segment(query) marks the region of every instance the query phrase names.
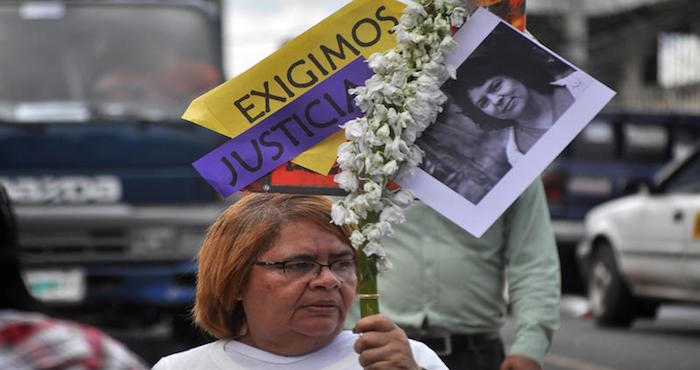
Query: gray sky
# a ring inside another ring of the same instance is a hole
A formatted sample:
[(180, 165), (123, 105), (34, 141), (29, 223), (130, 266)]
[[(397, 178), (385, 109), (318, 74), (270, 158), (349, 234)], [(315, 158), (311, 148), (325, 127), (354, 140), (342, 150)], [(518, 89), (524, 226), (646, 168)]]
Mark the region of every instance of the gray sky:
[[(351, 0), (224, 0), (224, 54), (227, 77), (231, 78), (246, 70), (279, 48), (282, 43), (295, 37), (347, 4)], [(601, 14), (629, 9), (635, 7), (670, 0), (527, 0), (528, 13), (544, 13), (564, 11), (570, 1), (584, 1), (585, 11), (590, 14)], [(678, 56), (672, 53), (675, 50), (694, 50), (693, 55), (700, 53), (700, 40), (684, 41), (684, 47), (667, 48), (668, 58), (664, 59), (665, 65), (673, 65), (676, 72), (677, 60), (688, 59), (687, 55)], [(674, 72), (675, 74), (667, 79), (687, 78), (686, 73)], [(667, 44), (676, 46), (681, 41), (669, 39)], [(699, 44), (688, 49), (690, 43)], [(696, 73), (695, 81), (699, 78)]]
[(279, 48), (284, 41), (295, 37), (322, 20), (349, 2), (349, 0), (224, 0), (224, 26), (225, 58), (227, 77), (230, 78), (246, 70)]

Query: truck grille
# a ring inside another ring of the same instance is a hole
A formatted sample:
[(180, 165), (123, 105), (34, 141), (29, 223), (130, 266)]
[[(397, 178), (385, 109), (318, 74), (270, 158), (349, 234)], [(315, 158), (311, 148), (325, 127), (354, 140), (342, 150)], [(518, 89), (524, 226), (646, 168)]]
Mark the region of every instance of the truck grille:
[(24, 262), (63, 262), (117, 260), (129, 259), (129, 239), (128, 234), (125, 230), (111, 229), (100, 229), (102, 230), (78, 231), (40, 231), (30, 234), (20, 235), (21, 255)]

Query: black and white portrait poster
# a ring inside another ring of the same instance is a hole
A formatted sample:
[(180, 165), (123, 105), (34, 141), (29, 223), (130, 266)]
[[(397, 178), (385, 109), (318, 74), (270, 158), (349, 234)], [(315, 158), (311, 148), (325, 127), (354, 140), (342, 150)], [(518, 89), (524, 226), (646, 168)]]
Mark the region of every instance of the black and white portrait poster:
[(416, 143), (425, 151), (424, 159), (415, 176), (401, 182), (401, 186), (413, 191), (418, 198), (475, 236), (480, 237), (507, 208), (539, 175), (612, 98), (615, 92), (485, 9), (478, 9), (454, 37), (457, 45), (447, 58), (446, 63), (456, 68), (458, 78), (449, 80), (440, 87), (449, 98), (435, 123), (425, 130)]

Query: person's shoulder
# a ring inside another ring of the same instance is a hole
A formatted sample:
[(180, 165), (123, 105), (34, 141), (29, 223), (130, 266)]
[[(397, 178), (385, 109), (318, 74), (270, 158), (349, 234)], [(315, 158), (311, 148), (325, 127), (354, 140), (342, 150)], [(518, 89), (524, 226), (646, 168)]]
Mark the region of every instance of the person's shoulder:
[(0, 309), (0, 324), (4, 327), (11, 324), (16, 323), (36, 324), (44, 322), (49, 318), (45, 315), (40, 313), (21, 311), (16, 310), (12, 309)]
[(222, 345), (222, 341), (214, 341), (185, 350), (171, 354), (167, 356), (163, 357), (163, 359), (167, 359), (169, 361), (173, 361), (178, 362), (184, 360), (195, 358), (199, 358), (207, 354), (217, 346)]
[[(95, 327), (77, 322), (52, 318), (41, 313), (4, 310), (0, 312), (0, 339), (9, 346), (24, 349), (23, 353), (18, 352), (15, 360), (28, 364), (36, 364), (50, 360), (54, 363), (60, 364), (79, 363), (93, 363), (102, 364), (111, 369), (147, 369), (142, 360), (127, 349), (124, 345)], [(41, 356), (25, 356), (30, 353), (41, 353)]]
[(26, 341), (32, 338), (45, 338), (40, 341), (46, 345), (51, 345), (62, 342), (73, 342), (79, 340), (84, 340), (89, 335), (98, 339), (107, 338), (107, 335), (102, 332), (97, 328), (77, 322), (53, 318), (42, 313), (10, 310), (2, 310), (0, 313), (0, 335), (4, 338), (14, 341)]
[(507, 209), (501, 217), (509, 217), (516, 214), (521, 213), (524, 211), (528, 213), (535, 210), (542, 211), (542, 207), (546, 208), (546, 197), (544, 191), (544, 187), (540, 177), (536, 177), (530, 185), (529, 184), (516, 199)]
[(178, 369), (199, 369), (198, 364), (212, 352), (215, 348), (219, 346), (223, 347), (223, 341), (221, 340), (208, 343), (166, 356), (162, 358), (154, 365), (153, 370)]

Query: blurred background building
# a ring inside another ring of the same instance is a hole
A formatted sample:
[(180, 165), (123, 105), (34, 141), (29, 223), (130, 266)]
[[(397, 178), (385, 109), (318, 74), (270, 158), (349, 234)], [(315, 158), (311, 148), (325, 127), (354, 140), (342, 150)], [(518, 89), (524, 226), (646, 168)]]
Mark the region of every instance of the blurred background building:
[(637, 112), (699, 114), (700, 109), (700, 24), (696, 21), (700, 15), (700, 1), (689, 0), (527, 0), (528, 28), (538, 39), (617, 91), (619, 95), (608, 105), (607, 110), (633, 110)]
[[(641, 112), (698, 114), (700, 109), (700, 23), (696, 21), (700, 13), (700, 2), (695, 0), (527, 0), (528, 28), (542, 43), (617, 91), (618, 95), (606, 110), (633, 110)], [(348, 2), (344, 0), (313, 1), (289, 0), (248, 1), (244, 0), (224, 0), (227, 18), (224, 23), (226, 70), (230, 78), (240, 73), (277, 49), (281, 43), (301, 33)]]

